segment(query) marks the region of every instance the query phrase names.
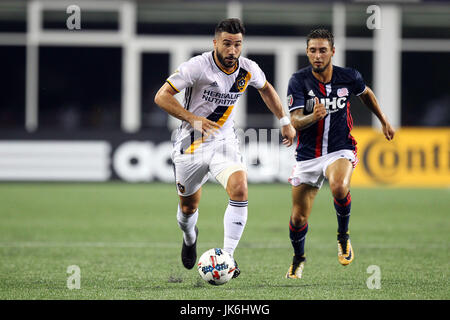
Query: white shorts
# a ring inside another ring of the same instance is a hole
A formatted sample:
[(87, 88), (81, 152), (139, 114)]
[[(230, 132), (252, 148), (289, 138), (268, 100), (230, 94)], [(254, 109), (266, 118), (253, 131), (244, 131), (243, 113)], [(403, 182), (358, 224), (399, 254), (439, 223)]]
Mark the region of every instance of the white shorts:
[(320, 189), (326, 177), (325, 175), (327, 167), (332, 163), (339, 159), (343, 158), (348, 159), (352, 164), (354, 169), (358, 161), (355, 151), (351, 150), (341, 150), (339, 151), (333, 152), (317, 158), (309, 160), (302, 161), (298, 161), (294, 167), (291, 176), (288, 180), (292, 186), (298, 186), (301, 184), (307, 184), (316, 187)]
[(235, 172), (240, 170), (247, 171), (241, 154), (239, 150), (239, 140), (234, 139), (228, 139), (203, 143), (201, 147), (192, 154), (181, 154), (178, 149), (174, 149), (172, 156), (175, 178), (179, 196), (189, 196), (197, 192), (200, 188), (209, 178), (209, 173), (220, 183), (226, 188), (226, 183), (230, 175)]

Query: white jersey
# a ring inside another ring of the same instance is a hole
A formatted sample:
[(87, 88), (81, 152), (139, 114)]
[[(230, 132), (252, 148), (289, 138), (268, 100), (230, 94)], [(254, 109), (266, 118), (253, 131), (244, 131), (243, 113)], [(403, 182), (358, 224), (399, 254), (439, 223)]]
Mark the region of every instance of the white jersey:
[(266, 84), (266, 79), (265, 75), (256, 62), (240, 56), (234, 70), (230, 72), (226, 72), (217, 65), (213, 57), (214, 51), (210, 51), (194, 57), (183, 63), (179, 67), (166, 81), (178, 92), (185, 89), (184, 108), (196, 115), (204, 117), (219, 124), (220, 128), (215, 134), (204, 139), (198, 131), (194, 131), (191, 125), (184, 120), (178, 130), (174, 146), (182, 153), (193, 153), (202, 143), (216, 139), (224, 139), (230, 135), (234, 135), (234, 122), (235, 106), (238, 99), (244, 92), (249, 85), (261, 90)]

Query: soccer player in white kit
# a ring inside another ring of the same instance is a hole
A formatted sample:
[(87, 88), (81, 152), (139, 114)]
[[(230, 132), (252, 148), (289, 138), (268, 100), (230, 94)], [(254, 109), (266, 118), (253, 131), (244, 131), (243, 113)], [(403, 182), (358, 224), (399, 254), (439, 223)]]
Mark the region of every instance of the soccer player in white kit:
[[(240, 56), (243, 43), (244, 27), (239, 19), (225, 19), (216, 26), (213, 42), (214, 50), (194, 57), (183, 63), (179, 67), (167, 80), (155, 96), (155, 103), (171, 115), (183, 121), (176, 134), (172, 156), (179, 199), (177, 218), (178, 224), (183, 232), (183, 239), (181, 256), (183, 265), (188, 269), (193, 269), (197, 256), (196, 247), (198, 235), (197, 223), (202, 186), (207, 181), (209, 171), (225, 189), (229, 197), (229, 203), (224, 215), (224, 240), (223, 249), (233, 256), (246, 224), (247, 219), (248, 193), (246, 169), (239, 150), (239, 142), (234, 131), (233, 119), (237, 100), (244, 92), (248, 85), (255, 87), (259, 92), (268, 108), (280, 121), (283, 144), (289, 147), (292, 143), (296, 133), (284, 111), (279, 97), (271, 84), (267, 81), (264, 73), (254, 61)], [(185, 88), (184, 107), (173, 96)], [(240, 271), (236, 264), (234, 278), (239, 275)]]

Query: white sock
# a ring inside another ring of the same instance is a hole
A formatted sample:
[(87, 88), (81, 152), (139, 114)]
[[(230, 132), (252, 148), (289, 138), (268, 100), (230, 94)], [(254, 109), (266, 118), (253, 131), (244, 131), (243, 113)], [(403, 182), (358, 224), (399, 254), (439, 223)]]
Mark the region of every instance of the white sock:
[(246, 224), (248, 212), (248, 201), (237, 201), (229, 200), (229, 204), (225, 212), (224, 219), (224, 244), (223, 249), (231, 255), (233, 256), (235, 250), (238, 244), (244, 230)]
[(192, 214), (184, 214), (181, 209), (179, 205), (178, 204), (177, 221), (180, 228), (183, 232), (183, 238), (186, 245), (190, 246), (195, 243), (196, 237), (195, 228), (198, 218), (198, 209)]

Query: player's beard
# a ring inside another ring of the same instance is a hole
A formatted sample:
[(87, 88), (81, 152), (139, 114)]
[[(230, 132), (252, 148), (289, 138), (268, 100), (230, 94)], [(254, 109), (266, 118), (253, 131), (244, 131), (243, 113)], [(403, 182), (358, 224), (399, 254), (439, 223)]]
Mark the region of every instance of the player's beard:
[(326, 65), (322, 67), (314, 67), (314, 65), (312, 65), (313, 71), (317, 73), (321, 73), (325, 71), (329, 66), (331, 62), (331, 58)]
[(224, 59), (226, 58), (222, 55), (216, 50), (216, 54), (217, 58), (222, 65), (227, 68), (231, 68), (232, 67), (236, 64), (239, 57), (233, 57), (233, 61), (231, 62), (226, 62), (228, 61)]

